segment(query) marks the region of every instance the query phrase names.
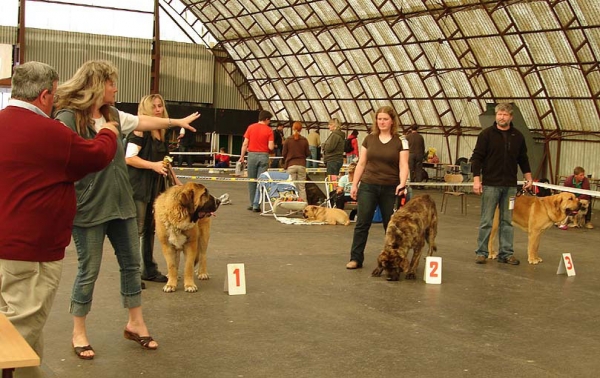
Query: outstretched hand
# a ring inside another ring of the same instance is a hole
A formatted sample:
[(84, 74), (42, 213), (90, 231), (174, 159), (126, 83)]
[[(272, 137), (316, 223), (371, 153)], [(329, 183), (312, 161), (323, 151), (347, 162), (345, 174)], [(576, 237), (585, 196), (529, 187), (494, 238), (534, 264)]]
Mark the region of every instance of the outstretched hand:
[(200, 114), (197, 112), (195, 112), (190, 115), (184, 118), (176, 120), (176, 124), (179, 126), (192, 131), (195, 133), (196, 129), (190, 125), (191, 123), (200, 117)]

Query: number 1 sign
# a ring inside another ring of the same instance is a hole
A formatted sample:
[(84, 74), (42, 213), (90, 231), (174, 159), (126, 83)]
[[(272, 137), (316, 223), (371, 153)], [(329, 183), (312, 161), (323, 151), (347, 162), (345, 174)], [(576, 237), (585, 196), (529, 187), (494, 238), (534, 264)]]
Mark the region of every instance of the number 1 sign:
[(242, 295), (246, 294), (245, 268), (243, 263), (239, 263), (235, 264), (227, 264), (227, 276), (225, 280), (225, 286), (224, 291), (228, 292), (229, 295)]
[(563, 253), (559, 264), (558, 269), (556, 274), (563, 274), (566, 272), (567, 276), (574, 276), (576, 275), (573, 261), (570, 253)]
[(425, 260), (425, 264), (424, 277), (425, 283), (432, 284), (441, 284), (442, 278), (442, 258), (440, 257), (427, 256)]

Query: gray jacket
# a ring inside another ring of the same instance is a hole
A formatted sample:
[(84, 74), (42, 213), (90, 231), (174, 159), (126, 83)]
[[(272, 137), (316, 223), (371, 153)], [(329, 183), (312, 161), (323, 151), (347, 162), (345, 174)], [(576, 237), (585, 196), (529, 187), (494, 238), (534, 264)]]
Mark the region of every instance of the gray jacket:
[[(89, 174), (75, 184), (77, 203), (77, 211), (74, 221), (74, 225), (80, 227), (92, 227), (116, 219), (127, 219), (136, 217), (136, 210), (124, 155), (124, 150), (122, 138), (117, 138), (117, 151), (111, 163), (101, 171)], [(63, 123), (77, 133), (77, 130), (74, 111), (63, 109), (58, 112), (55, 118)], [(111, 108), (111, 113), (118, 123), (117, 129), (121, 130), (118, 113), (115, 108)], [(97, 132), (89, 125), (89, 135), (81, 137), (88, 139), (93, 139)]]

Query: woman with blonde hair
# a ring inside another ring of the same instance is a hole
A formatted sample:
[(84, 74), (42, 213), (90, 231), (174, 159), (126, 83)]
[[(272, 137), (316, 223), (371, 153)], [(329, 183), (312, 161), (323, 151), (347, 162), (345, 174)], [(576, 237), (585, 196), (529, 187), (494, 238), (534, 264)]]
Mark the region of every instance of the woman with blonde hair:
[(345, 135), (341, 129), (341, 123), (337, 118), (333, 118), (329, 122), (328, 126), (330, 131), (330, 134), (322, 146), (323, 156), (323, 160), (326, 166), (327, 175), (338, 175), (343, 164), (344, 154)]
[[(79, 359), (94, 359), (95, 353), (88, 340), (85, 320), (91, 308), (94, 288), (101, 264), (104, 240), (107, 235), (113, 247), (120, 267), (121, 295), (123, 306), (128, 309), (128, 321), (124, 330), (124, 337), (138, 343), (145, 349), (158, 349), (158, 343), (150, 336), (142, 314), (139, 242), (137, 235), (136, 210), (125, 161), (122, 138), (117, 138), (117, 153), (108, 167), (97, 173), (88, 175), (76, 183), (77, 209), (72, 232), (78, 255), (78, 272), (73, 286), (70, 309), (74, 322), (72, 345)], [(147, 131), (178, 126), (195, 131), (189, 124), (200, 116), (196, 113), (182, 119), (161, 118), (144, 115), (136, 116), (119, 111), (111, 105), (115, 103), (118, 73), (116, 67), (109, 61), (94, 60), (84, 63), (68, 81), (58, 87), (56, 94), (56, 118), (84, 138), (91, 139), (105, 123), (112, 123), (125, 136), (134, 130)]]
[(358, 204), (357, 222), (355, 226), (349, 261), (346, 266), (347, 269), (353, 269), (362, 268), (364, 257), (364, 250), (368, 239), (368, 235), (376, 208), (379, 206), (382, 215), (384, 232), (393, 213), (396, 196), (406, 193), (406, 188), (409, 171), (408, 161), (409, 153), (408, 142), (402, 137), (398, 136), (399, 121), (396, 113), (391, 106), (383, 106), (377, 110), (371, 133), (363, 140), (351, 188), (350, 195)]
[(307, 199), (304, 180), (306, 182), (306, 160), (310, 155), (310, 151), (308, 141), (306, 138), (300, 135), (302, 128), (302, 123), (297, 121), (293, 123), (291, 136), (287, 138), (283, 144), (283, 148), (282, 155), (284, 160), (285, 168), (293, 181), (302, 181), (297, 184), (301, 198), (306, 201)]
[[(158, 282), (167, 282), (167, 277), (160, 272), (153, 256), (155, 233), (155, 226), (153, 220), (153, 202), (159, 194), (166, 190), (168, 185), (173, 184), (180, 185), (181, 183), (174, 173), (170, 164), (166, 166), (163, 162), (164, 157), (168, 155), (168, 145), (165, 139), (165, 129), (147, 131), (134, 131), (128, 136), (125, 155), (125, 159), (128, 166), (129, 179), (133, 190), (133, 196), (136, 208), (138, 232), (140, 246), (141, 266), (141, 276), (142, 280)], [(160, 94), (152, 94), (142, 98), (138, 107), (138, 115), (152, 116), (163, 118), (168, 118), (164, 100)], [(170, 178), (174, 182), (169, 182)]]

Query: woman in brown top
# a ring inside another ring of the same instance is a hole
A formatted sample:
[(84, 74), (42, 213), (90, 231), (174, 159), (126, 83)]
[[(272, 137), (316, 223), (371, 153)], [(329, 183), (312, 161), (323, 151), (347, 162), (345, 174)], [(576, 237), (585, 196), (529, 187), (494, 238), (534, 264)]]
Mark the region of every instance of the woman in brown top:
[(302, 128), (301, 122), (295, 121), (292, 127), (293, 134), (284, 141), (282, 154), (285, 164), (285, 168), (288, 174), (290, 174), (292, 180), (303, 181), (297, 184), (301, 198), (306, 201), (307, 200), (305, 187), (306, 175), (306, 161), (307, 157), (311, 156), (307, 139), (300, 135)]
[(358, 202), (358, 212), (351, 250), (350, 262), (346, 265), (346, 269), (353, 269), (362, 268), (364, 257), (364, 249), (366, 245), (369, 231), (376, 208), (379, 206), (383, 220), (383, 226), (385, 230), (392, 215), (396, 196), (406, 192), (406, 187), (409, 170), (408, 164), (409, 150), (408, 141), (398, 136), (399, 119), (392, 106), (384, 106), (377, 110), (371, 133), (363, 140), (355, 173), (350, 196)]

